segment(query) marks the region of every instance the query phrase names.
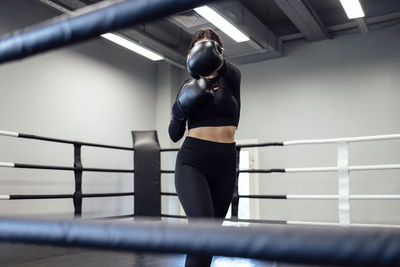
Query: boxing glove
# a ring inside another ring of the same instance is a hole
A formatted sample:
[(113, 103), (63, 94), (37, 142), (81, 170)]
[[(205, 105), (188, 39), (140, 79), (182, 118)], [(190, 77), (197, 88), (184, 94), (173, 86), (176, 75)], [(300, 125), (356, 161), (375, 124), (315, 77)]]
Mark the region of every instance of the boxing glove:
[(218, 71), (222, 66), (224, 62), (224, 58), (222, 54), (223, 49), (221, 47), (217, 42), (208, 40), (206, 41), (197, 42), (192, 48), (189, 53), (187, 57), (187, 69), (190, 75), (196, 79), (200, 77), (205, 77), (210, 75)]
[(201, 103), (207, 100), (207, 99), (211, 99), (214, 94), (214, 91), (211, 84), (208, 80), (204, 78), (194, 79), (190, 80), (183, 85), (177, 97), (177, 99), (173, 106), (172, 110), (172, 114), (173, 118), (179, 121), (186, 121), (188, 115), (192, 111)]

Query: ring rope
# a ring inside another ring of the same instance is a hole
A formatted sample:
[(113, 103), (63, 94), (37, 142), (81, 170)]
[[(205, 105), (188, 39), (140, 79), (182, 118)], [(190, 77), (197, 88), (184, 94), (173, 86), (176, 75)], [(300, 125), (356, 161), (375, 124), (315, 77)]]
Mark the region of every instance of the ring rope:
[(55, 170), (73, 171), (77, 171), (96, 172), (104, 172), (125, 173), (134, 173), (135, 171), (136, 170), (128, 169), (118, 169), (96, 168), (88, 168), (84, 167), (84, 168), (79, 167), (59, 166), (42, 165), (32, 164), (12, 163), (6, 162), (0, 162), (0, 169), (1, 167), (8, 168), (13, 168), (34, 169)]
[(133, 251), (180, 253), (196, 253), (234, 257), (240, 257), (289, 262), (321, 264), (341, 264), (381, 266), (400, 266), (400, 229), (344, 227), (326, 227), (283, 225), (285, 226), (267, 225), (256, 227), (244, 227), (218, 226), (204, 223), (198, 224), (175, 225), (162, 223), (155, 223), (115, 224), (94, 222), (35, 220), (0, 218), (0, 241), (7, 242), (17, 242), (71, 246), (81, 246), (106, 249), (115, 249)]
[[(30, 200), (39, 199), (58, 199), (69, 198), (73, 198), (76, 196), (73, 194), (54, 194), (48, 195), (45, 194), (41, 195), (0, 195), (0, 200), (25, 200), (32, 199)], [(119, 193), (93, 193), (81, 194), (80, 196), (83, 198), (91, 198), (106, 197), (127, 196), (133, 196), (136, 194), (133, 192), (121, 192)]]
[(3, 37), (0, 41), (0, 63), (19, 59), (53, 49), (80, 42), (96, 37), (108, 32), (128, 27), (136, 24), (143, 23), (192, 9), (211, 2), (211, 0), (128, 0), (124, 1), (118, 0), (112, 1), (103, 1), (78, 10), (72, 14), (65, 14), (33, 26), (15, 31)]

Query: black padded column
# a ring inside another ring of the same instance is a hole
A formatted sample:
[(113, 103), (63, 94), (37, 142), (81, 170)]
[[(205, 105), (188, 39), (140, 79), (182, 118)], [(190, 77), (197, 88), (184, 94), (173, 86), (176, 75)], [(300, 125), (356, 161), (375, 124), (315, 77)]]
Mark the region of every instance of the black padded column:
[(160, 163), (160, 148), (156, 131), (132, 131), (134, 154), (134, 167), (135, 171), (134, 182), (134, 190), (135, 194), (134, 201), (134, 210), (135, 218), (140, 217), (156, 217), (161, 218), (161, 187), (160, 178), (161, 174)]
[(74, 146), (74, 165), (75, 187), (75, 191), (73, 196), (74, 210), (74, 217), (82, 217), (82, 172), (83, 174), (82, 168), (81, 151), (82, 145), (79, 143), (75, 143)]
[(236, 167), (236, 182), (232, 200), (231, 205), (231, 218), (233, 221), (237, 221), (238, 219), (239, 199), (239, 192), (238, 188), (239, 178), (240, 172), (239, 174), (240, 155), (240, 151), (241, 151), (240, 147), (236, 147), (236, 162), (237, 160)]

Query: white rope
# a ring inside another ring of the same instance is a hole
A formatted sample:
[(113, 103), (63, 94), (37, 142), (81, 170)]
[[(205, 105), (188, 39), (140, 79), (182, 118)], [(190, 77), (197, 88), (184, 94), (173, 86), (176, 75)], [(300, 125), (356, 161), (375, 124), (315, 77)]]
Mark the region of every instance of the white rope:
[(381, 224), (365, 224), (354, 223), (350, 224), (351, 226), (362, 227), (372, 227), (389, 228), (400, 228), (400, 225)]
[[(304, 225), (311, 225), (330, 226), (345, 226), (347, 227), (349, 225), (342, 225), (338, 223), (326, 222), (315, 222), (297, 221), (287, 221), (287, 224)], [(371, 227), (390, 228), (400, 228), (400, 225), (382, 224), (366, 224), (354, 223), (350, 223), (350, 226), (361, 227)]]
[(350, 199), (355, 200), (400, 200), (400, 195), (352, 195), (351, 194)]
[(353, 142), (370, 141), (383, 140), (396, 139), (400, 139), (400, 134), (391, 134), (389, 135), (378, 135), (374, 136), (352, 137), (335, 138), (323, 139), (319, 139), (299, 140), (287, 141), (283, 142), (284, 146), (295, 145), (316, 144), (325, 144), (343, 142)]
[[(390, 195), (349, 195), (349, 199), (352, 200), (400, 200), (400, 195), (396, 195), (392, 194)], [(293, 199), (312, 200), (316, 199), (327, 200), (335, 200), (339, 199), (339, 195), (286, 195), (287, 199)]]
[(0, 162), (0, 167), (13, 168), (15, 167), (15, 164), (13, 163), (4, 162)]
[(332, 200), (336, 200), (338, 199), (338, 195), (286, 195), (287, 199), (299, 199), (306, 200), (311, 199), (319, 199), (328, 200), (328, 199)]
[(350, 166), (349, 169), (351, 171), (358, 171), (375, 170), (387, 170), (400, 169), (400, 164), (388, 164), (386, 165), (373, 165), (355, 166)]
[(3, 131), (0, 130), (0, 135), (3, 136), (18, 137), (19, 134), (17, 132)]
[(335, 172), (339, 169), (336, 167), (307, 167), (305, 168), (285, 168), (285, 172), (288, 173), (295, 173), (312, 172)]
[[(357, 171), (378, 170), (389, 170), (400, 169), (400, 164), (388, 164), (386, 165), (367, 165), (353, 166), (349, 166), (348, 169), (350, 171)], [(336, 172), (338, 171), (338, 167), (307, 167), (305, 168), (285, 168), (285, 172), (288, 173), (297, 173), (316, 172)]]

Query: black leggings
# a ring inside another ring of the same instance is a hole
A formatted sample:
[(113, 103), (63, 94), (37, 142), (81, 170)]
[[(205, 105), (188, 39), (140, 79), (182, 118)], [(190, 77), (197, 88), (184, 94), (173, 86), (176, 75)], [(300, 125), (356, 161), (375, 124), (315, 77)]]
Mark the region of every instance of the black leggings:
[[(236, 152), (235, 143), (220, 143), (189, 137), (186, 138), (177, 156), (175, 174), (175, 183), (177, 194), (182, 205), (189, 220), (196, 218), (209, 218), (220, 219), (221, 223), (225, 217), (232, 199), (236, 180)], [(210, 266), (212, 257), (204, 255), (194, 255), (188, 254), (186, 260), (186, 267), (198, 267)]]

